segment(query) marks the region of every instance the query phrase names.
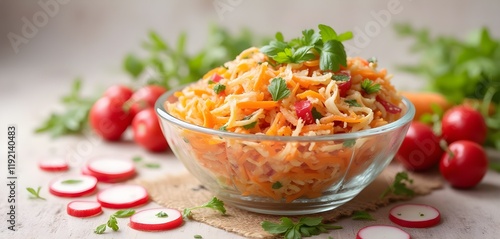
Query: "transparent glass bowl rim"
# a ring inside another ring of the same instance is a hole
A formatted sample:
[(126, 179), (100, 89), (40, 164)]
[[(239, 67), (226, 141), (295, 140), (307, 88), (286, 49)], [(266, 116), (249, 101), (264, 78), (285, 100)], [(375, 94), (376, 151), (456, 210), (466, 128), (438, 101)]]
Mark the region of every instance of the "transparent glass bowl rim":
[(188, 85), (183, 85), (174, 88), (168, 91), (158, 98), (155, 104), (157, 114), (163, 119), (178, 126), (198, 133), (202, 133), (210, 135), (216, 135), (221, 137), (234, 139), (256, 141), (268, 141), (291, 142), (309, 142), (328, 141), (354, 139), (377, 135), (399, 128), (412, 120), (415, 114), (415, 109), (412, 103), (406, 98), (402, 96), (402, 100), (407, 109), (405, 113), (402, 117), (395, 121), (382, 126), (350, 133), (342, 133), (329, 135), (313, 136), (270, 136), (262, 134), (243, 134), (218, 130), (192, 124), (181, 120), (173, 116), (166, 111), (164, 107), (164, 104), (168, 98), (173, 97), (174, 93), (183, 89)]

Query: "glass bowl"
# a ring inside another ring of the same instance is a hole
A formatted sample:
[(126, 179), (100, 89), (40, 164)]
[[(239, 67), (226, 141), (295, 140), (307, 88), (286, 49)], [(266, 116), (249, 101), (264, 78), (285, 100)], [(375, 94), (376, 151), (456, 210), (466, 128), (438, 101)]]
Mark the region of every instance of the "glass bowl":
[(352, 133), (316, 136), (273, 136), (249, 134), (241, 134), (211, 129), (191, 124), (174, 117), (167, 112), (164, 106), (166, 101), (174, 102), (178, 99), (173, 94), (182, 89), (178, 87), (167, 92), (158, 99), (155, 106), (163, 132), (173, 152), (189, 171), (193, 175), (213, 193), (227, 204), (253, 212), (280, 215), (296, 215), (316, 213), (331, 210), (345, 203), (353, 198), (379, 175), (391, 161), (398, 149), (416, 112), (409, 99), (403, 98), (403, 115), (397, 121), (375, 128)]

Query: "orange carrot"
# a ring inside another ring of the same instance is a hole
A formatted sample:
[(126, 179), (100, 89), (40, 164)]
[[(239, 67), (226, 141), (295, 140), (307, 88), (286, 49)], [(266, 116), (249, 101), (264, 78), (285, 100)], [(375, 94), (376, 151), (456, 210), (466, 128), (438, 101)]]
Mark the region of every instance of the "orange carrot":
[(279, 104), (279, 103), (275, 101), (242, 101), (244, 102), (239, 102), (235, 105), (239, 108), (252, 109), (261, 109), (259, 108), (268, 109), (274, 108), (280, 105)]

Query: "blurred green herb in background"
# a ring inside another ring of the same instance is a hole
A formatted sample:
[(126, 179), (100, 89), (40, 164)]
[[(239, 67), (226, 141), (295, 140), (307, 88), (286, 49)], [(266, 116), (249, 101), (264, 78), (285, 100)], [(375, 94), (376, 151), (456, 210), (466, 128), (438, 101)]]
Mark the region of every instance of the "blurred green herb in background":
[[(409, 24), (395, 24), (395, 30), (399, 36), (411, 38), (415, 41), (409, 51), (420, 56), (419, 62), (414, 65), (404, 65), (400, 67), (401, 70), (422, 76), (427, 79), (430, 90), (436, 91), (444, 95), (453, 103), (460, 104), (467, 99), (476, 99), (480, 101), (479, 109), (485, 117), (488, 128), (488, 136), (486, 144), (500, 150), (500, 111), (499, 107), (500, 103), (500, 52), (500, 39), (494, 39), (487, 28), (482, 28), (475, 32), (466, 40), (462, 40), (455, 37), (438, 35), (432, 38), (428, 29), (416, 29)], [(496, 108), (496, 112), (492, 115), (487, 114), (490, 103)]]
[[(247, 29), (243, 29), (239, 34), (233, 34), (221, 27), (213, 25), (202, 49), (191, 55), (186, 50), (187, 33), (180, 34), (175, 45), (169, 43), (157, 33), (153, 31), (149, 32), (147, 40), (142, 45), (146, 56), (142, 57), (131, 53), (125, 56), (122, 64), (124, 69), (132, 78), (136, 87), (152, 84), (160, 85), (169, 89), (177, 85), (185, 84), (196, 81), (202, 77), (205, 73), (229, 60), (234, 59), (241, 51), (255, 45), (262, 45), (263, 41)], [(82, 79), (76, 78), (73, 84), (70, 94), (62, 97), (63, 111), (52, 113), (34, 132), (39, 133), (49, 133), (54, 137), (72, 134), (81, 134), (88, 126), (88, 117), (90, 109), (97, 98), (98, 94), (93, 97), (85, 97), (81, 96)]]

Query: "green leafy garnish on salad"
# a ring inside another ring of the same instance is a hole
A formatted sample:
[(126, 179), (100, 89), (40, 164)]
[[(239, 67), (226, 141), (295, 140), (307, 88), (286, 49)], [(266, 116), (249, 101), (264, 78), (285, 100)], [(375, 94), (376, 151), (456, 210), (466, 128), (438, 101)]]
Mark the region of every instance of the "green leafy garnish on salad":
[(361, 82), (361, 86), (362, 90), (368, 94), (372, 94), (377, 92), (379, 91), (381, 87), (380, 84), (374, 82), (368, 79), (366, 79)]
[(272, 79), (270, 85), (268, 86), (268, 90), (270, 93), (272, 97), (273, 101), (278, 101), (289, 96), (291, 92), (287, 87), (286, 81), (282, 78), (281, 77), (277, 77)]
[(291, 63), (296, 64), (316, 59), (319, 59), (320, 65), (320, 69), (324, 71), (338, 71), (341, 66), (347, 66), (347, 56), (342, 42), (350, 39), (353, 37), (352, 32), (346, 32), (338, 35), (333, 28), (322, 24), (318, 25), (319, 32), (316, 32), (312, 29), (302, 31), (302, 36), (291, 40), (289, 42), (285, 41), (282, 33), (277, 33), (274, 40), (270, 41), (268, 45), (261, 47), (260, 51), (272, 58), (277, 64), (286, 63)]

